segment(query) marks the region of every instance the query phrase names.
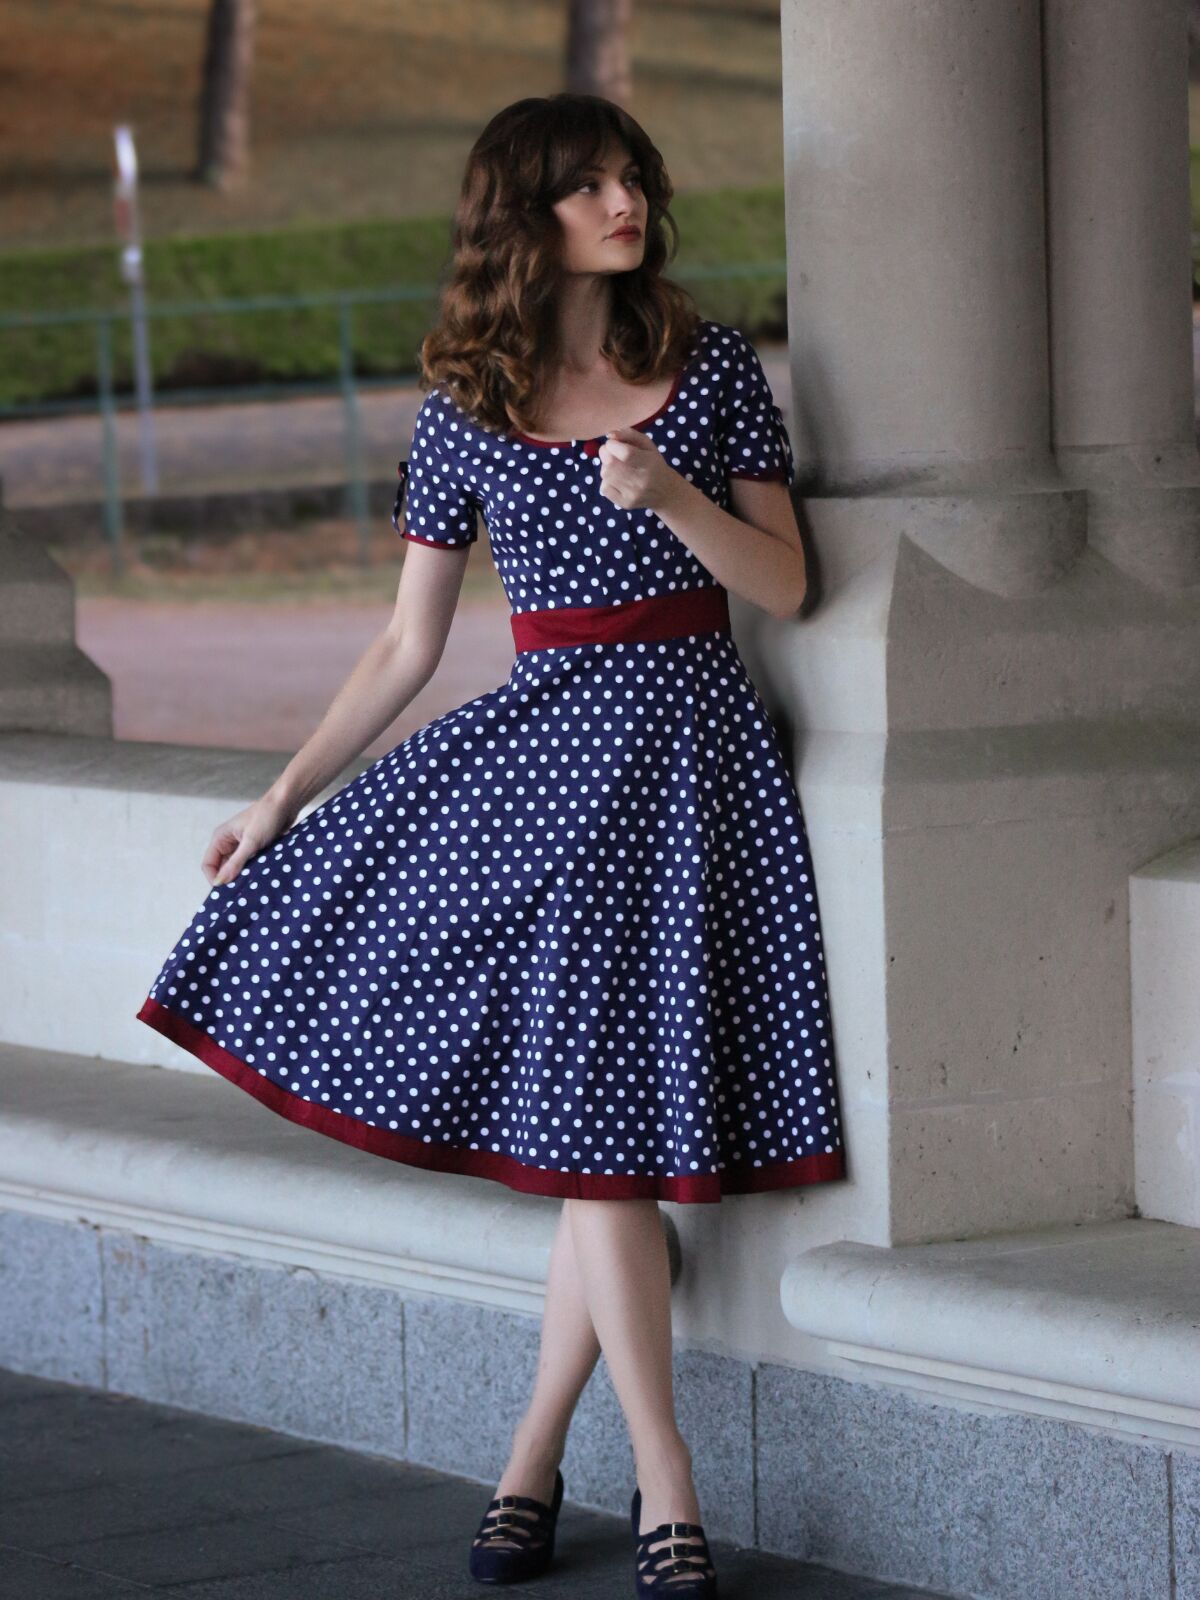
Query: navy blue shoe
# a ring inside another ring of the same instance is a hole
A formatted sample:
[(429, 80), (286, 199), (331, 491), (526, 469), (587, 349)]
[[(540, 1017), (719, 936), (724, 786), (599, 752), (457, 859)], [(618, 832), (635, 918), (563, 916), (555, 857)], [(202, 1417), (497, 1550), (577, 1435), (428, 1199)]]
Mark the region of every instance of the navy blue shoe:
[(718, 1600), (717, 1577), (702, 1525), (685, 1522), (664, 1522), (643, 1534), (639, 1532), (641, 1509), (640, 1486), (634, 1493), (631, 1509), (631, 1522), (635, 1545), (635, 1576), (637, 1600), (663, 1600), (669, 1596), (687, 1600)]
[(543, 1573), (553, 1560), (557, 1521), (564, 1490), (561, 1470), (556, 1469), (554, 1493), (550, 1506), (531, 1497), (515, 1495), (498, 1496), (490, 1501), (470, 1550), (470, 1575), (481, 1582), (502, 1583), (527, 1580)]

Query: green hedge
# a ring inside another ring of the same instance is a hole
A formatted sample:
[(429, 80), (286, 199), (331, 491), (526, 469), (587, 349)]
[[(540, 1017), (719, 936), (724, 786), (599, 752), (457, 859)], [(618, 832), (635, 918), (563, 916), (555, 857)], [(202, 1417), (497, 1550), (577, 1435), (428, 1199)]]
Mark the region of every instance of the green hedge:
[[(353, 318), (355, 368), (364, 377), (414, 371), (416, 351), (436, 309), (436, 282), (448, 263), (449, 219), (439, 216), (216, 236), (178, 237), (148, 242), (143, 252), (150, 304), (230, 298), (430, 285), (425, 300), (355, 307)], [(338, 310), (323, 308), (157, 316), (149, 323), (155, 392), (181, 388), (336, 379), (339, 369)], [(677, 196), (673, 207), (684, 246), (670, 271), (693, 291), (705, 314), (740, 327), (750, 335), (778, 336), (786, 323), (785, 285), (779, 276), (740, 279), (736, 274), (689, 282), (687, 271), (783, 262), (786, 253), (782, 187)], [(32, 311), (128, 308), (128, 290), (120, 279), (116, 245), (17, 253), (0, 258), (0, 315)], [(96, 341), (91, 323), (29, 329), (0, 328), (0, 406), (96, 395)], [(114, 377), (119, 390), (132, 387), (131, 341), (127, 319), (114, 325)]]

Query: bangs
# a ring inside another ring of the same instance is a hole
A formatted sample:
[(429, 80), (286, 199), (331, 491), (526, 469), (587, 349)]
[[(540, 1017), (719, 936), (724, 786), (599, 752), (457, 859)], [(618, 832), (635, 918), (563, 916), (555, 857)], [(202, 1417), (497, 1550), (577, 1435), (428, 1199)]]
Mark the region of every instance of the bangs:
[(547, 165), (545, 187), (547, 197), (552, 203), (571, 191), (602, 166), (606, 152), (613, 146), (628, 149), (632, 163), (644, 168), (644, 156), (635, 129), (624, 127), (617, 107), (587, 104), (580, 106), (562, 107), (546, 151)]

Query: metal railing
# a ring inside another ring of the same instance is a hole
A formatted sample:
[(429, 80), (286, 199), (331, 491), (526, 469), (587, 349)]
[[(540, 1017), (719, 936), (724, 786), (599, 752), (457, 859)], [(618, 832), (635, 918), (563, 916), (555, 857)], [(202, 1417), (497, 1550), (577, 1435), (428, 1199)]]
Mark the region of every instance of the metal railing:
[[(367, 565), (370, 533), (362, 425), (358, 401), (359, 392), (415, 381), (416, 371), (401, 371), (377, 378), (356, 373), (354, 357), (354, 312), (361, 306), (435, 301), (439, 286), (424, 283), (363, 290), (182, 301), (146, 305), (146, 315), (153, 319), (224, 315), (246, 315), (326, 309), (336, 310), (338, 333), (338, 376), (325, 379), (178, 388), (159, 393), (160, 400), (171, 405), (207, 405), (340, 394), (342, 399), (345, 514), (357, 524), (359, 564)], [(118, 392), (114, 380), (114, 326), (131, 321), (131, 309), (81, 308), (0, 315), (0, 335), (10, 330), (91, 324), (93, 330), (96, 396), (0, 405), (0, 420), (82, 414), (98, 409), (102, 430), (103, 530), (112, 552), (114, 573), (124, 571), (124, 522), (117, 447), (116, 421), (118, 412), (136, 407), (134, 390)], [(729, 264), (678, 271), (677, 281), (786, 280), (786, 265), (781, 262)]]

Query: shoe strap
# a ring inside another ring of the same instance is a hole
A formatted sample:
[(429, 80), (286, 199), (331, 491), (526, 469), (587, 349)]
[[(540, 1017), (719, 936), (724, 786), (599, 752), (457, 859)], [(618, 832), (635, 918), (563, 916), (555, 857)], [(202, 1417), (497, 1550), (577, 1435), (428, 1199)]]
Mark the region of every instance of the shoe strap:
[(497, 1538), (514, 1539), (519, 1544), (544, 1543), (548, 1536), (551, 1519), (540, 1516), (532, 1520), (504, 1510), (494, 1512), (489, 1509), (482, 1520), (476, 1539), (477, 1544)]
[[(669, 1594), (675, 1593), (685, 1600), (687, 1595), (709, 1583), (708, 1570), (712, 1565), (711, 1556), (703, 1530), (699, 1525), (687, 1523), (666, 1523), (637, 1538), (637, 1567), (642, 1579)], [(699, 1535), (699, 1544), (678, 1542), (673, 1539), (665, 1548), (650, 1548), (664, 1536), (669, 1536), (669, 1530), (679, 1533), (694, 1533)], [(681, 1576), (692, 1579), (692, 1583), (678, 1581)], [(675, 1580), (669, 1583), (664, 1582), (668, 1578)]]
[[(708, 1592), (709, 1577), (707, 1570), (712, 1565), (707, 1548), (673, 1543), (669, 1548), (649, 1553), (647, 1561), (638, 1560), (638, 1571), (640, 1583), (652, 1585), (656, 1594), (661, 1586), (665, 1594), (676, 1594), (685, 1597), (693, 1593)], [(680, 1576), (693, 1581), (666, 1583), (666, 1579)]]
[(484, 1517), (480, 1532), (480, 1538), (489, 1538), (502, 1531), (507, 1538), (510, 1533), (525, 1538), (532, 1537), (538, 1530), (538, 1525), (516, 1516), (501, 1512), (494, 1516), (488, 1515)]
[[(661, 1579), (686, 1574), (694, 1580), (696, 1585), (707, 1585), (707, 1574), (685, 1560), (674, 1561), (669, 1567), (655, 1569), (653, 1581), (657, 1583)], [(686, 1595), (693, 1585), (685, 1583), (673, 1583), (663, 1585), (666, 1592)]]
[[(478, 1539), (491, 1539), (500, 1530), (504, 1530), (506, 1538), (515, 1533), (528, 1541), (538, 1537), (542, 1543), (557, 1520), (554, 1507), (529, 1496), (506, 1495), (494, 1497), (489, 1503), (481, 1523)], [(535, 1513), (534, 1518), (512, 1515), (515, 1511), (523, 1509)], [(555, 1498), (558, 1492), (558, 1480), (556, 1476)]]
[(515, 1495), (507, 1495), (494, 1498), (489, 1502), (488, 1511), (498, 1509), (502, 1510), (519, 1508), (536, 1511), (547, 1514), (551, 1514), (551, 1506), (532, 1497)]
[(703, 1526), (686, 1522), (666, 1522), (638, 1536), (639, 1544), (655, 1542), (664, 1539), (670, 1539), (688, 1535), (696, 1535), (705, 1540)]

